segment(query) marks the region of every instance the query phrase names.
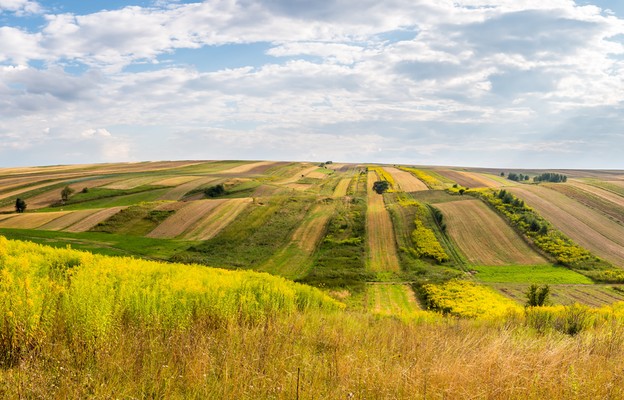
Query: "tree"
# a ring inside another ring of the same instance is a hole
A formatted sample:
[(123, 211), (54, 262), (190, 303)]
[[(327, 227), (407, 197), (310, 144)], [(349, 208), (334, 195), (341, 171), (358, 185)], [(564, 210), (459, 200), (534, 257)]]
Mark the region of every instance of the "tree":
[(501, 177), (504, 177), (505, 175), (504, 171), (503, 173), (502, 171), (500, 174)]
[(373, 185), (373, 190), (374, 190), (379, 194), (381, 194), (388, 190), (390, 186), (388, 181), (375, 181)]
[(69, 198), (75, 191), (75, 190), (68, 186), (64, 186), (66, 187), (61, 191), (61, 197), (63, 202), (66, 202)]
[(15, 207), (17, 213), (22, 213), (26, 210), (27, 206), (26, 202), (22, 199), (21, 198), (17, 198), (16, 200)]
[(221, 196), (225, 194), (226, 193), (225, 188), (223, 184), (217, 184), (219, 185), (212, 186), (204, 190), (204, 194), (208, 197), (212, 198)]
[(526, 294), (527, 299), (526, 306), (531, 307), (543, 306), (548, 304), (550, 293), (550, 287), (547, 285), (540, 287), (536, 284), (532, 284), (529, 288)]

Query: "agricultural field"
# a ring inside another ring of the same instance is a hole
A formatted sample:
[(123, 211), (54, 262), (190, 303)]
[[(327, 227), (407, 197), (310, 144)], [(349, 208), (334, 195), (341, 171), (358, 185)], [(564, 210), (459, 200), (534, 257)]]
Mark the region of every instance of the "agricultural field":
[[(447, 169), (437, 169), (434, 171), (450, 180), (451, 180), (464, 187), (470, 188), (489, 187), (499, 187), (504, 185), (499, 180), (480, 173)], [(514, 184), (510, 180), (510, 184)]]
[(530, 248), (528, 244), (497, 214), (481, 201), (474, 200), (441, 203), (436, 205), (444, 214), (448, 228), (448, 233), (472, 265), (509, 265), (520, 264), (529, 265), (546, 263), (545, 259)]
[(508, 189), (514, 194), (525, 201), (530, 206), (534, 208), (546, 219), (565, 234), (584, 247), (619, 267), (624, 268), (624, 226), (609, 218), (600, 212), (586, 206), (572, 198), (542, 185), (524, 185)]
[[(367, 199), (367, 226), (368, 248), (368, 263), (369, 269), (376, 272), (385, 271), (399, 271), (399, 263), (396, 251), (396, 246), (392, 222), (385, 205), (383, 196), (379, 195), (371, 189), (369, 189)], [(375, 172), (368, 172), (368, 188), (372, 188), (374, 182), (380, 179)]]
[(385, 170), (392, 175), (392, 176), (397, 183), (401, 191), (408, 192), (413, 192), (426, 190), (430, 189), (424, 183), (409, 172), (392, 167), (386, 167)]

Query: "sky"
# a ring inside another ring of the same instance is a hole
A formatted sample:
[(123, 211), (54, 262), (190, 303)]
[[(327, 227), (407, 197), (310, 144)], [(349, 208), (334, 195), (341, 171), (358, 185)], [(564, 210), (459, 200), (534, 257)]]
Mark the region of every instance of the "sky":
[(163, 0), (64, 1), (0, 0), (0, 167), (158, 160), (198, 160), (225, 159), (316, 161), (523, 168), (624, 169), (624, 1), (616, 0), (209, 0), (204, 2)]

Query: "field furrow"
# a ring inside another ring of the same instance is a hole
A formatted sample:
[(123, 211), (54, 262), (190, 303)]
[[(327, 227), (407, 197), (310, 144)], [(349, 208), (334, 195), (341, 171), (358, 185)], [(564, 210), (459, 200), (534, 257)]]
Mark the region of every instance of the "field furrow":
[(202, 218), (205, 215), (219, 205), (225, 202), (225, 198), (217, 200), (202, 200), (192, 201), (164, 221), (145, 236), (155, 238), (174, 238), (182, 234), (186, 231), (193, 228)]
[(85, 232), (91, 229), (99, 223), (118, 213), (118, 212), (127, 207), (124, 206), (120, 206), (118, 207), (114, 207), (103, 209), (97, 212), (86, 217), (82, 220), (64, 229), (64, 231), (71, 232)]
[(372, 188), (374, 182), (378, 180), (376, 173), (369, 171), (367, 182), (367, 198), (366, 229), (368, 241), (367, 258), (367, 265), (370, 270), (375, 271), (399, 271), (399, 261), (397, 255), (396, 243), (391, 218), (388, 211), (385, 206), (383, 195), (377, 194)]
[(503, 265), (516, 264), (527, 265), (548, 263), (545, 259), (533, 250), (529, 246), (497, 213), (479, 200), (463, 200), (436, 204), (437, 208), (441, 210), (445, 217), (448, 233), (468, 259), (470, 263), (477, 265)]
[(601, 214), (560, 193), (542, 186), (532, 185), (524, 185), (518, 187), (510, 188), (511, 192), (522, 199), (557, 228), (577, 243), (601, 257), (619, 266), (624, 267), (624, 226), (620, 225)]
[(383, 167), (391, 175), (398, 185), (402, 191), (409, 192), (423, 191), (429, 189), (423, 182), (410, 173), (393, 167)]
[(208, 240), (215, 236), (239, 215), (252, 201), (252, 199), (246, 198), (242, 198), (238, 199), (229, 199), (218, 205), (211, 212), (204, 216), (198, 224), (192, 229), (183, 235), (184, 238), (190, 240)]

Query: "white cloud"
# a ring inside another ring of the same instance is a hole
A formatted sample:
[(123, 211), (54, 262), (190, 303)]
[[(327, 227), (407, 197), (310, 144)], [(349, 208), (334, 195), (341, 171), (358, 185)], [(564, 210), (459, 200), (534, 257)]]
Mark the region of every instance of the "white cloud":
[(19, 15), (28, 14), (32, 14), (41, 13), (42, 9), (38, 2), (27, 0), (0, 0), (0, 12), (4, 11), (13, 12), (17, 13)]

